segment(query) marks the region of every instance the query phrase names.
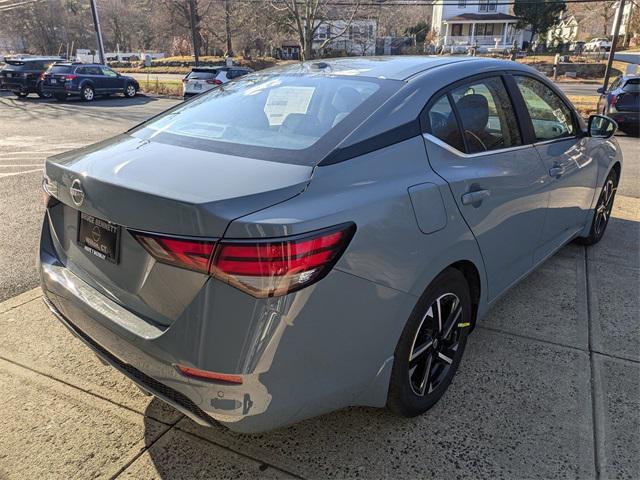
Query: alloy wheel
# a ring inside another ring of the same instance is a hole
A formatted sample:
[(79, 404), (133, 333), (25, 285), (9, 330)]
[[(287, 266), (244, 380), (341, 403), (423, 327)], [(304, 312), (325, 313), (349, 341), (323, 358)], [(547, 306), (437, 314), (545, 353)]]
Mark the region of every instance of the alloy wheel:
[(91, 88), (87, 87), (86, 87), (84, 91), (84, 99), (88, 101), (89, 101), (93, 100), (94, 96), (94, 92)]
[(131, 97), (135, 96), (136, 90), (135, 92), (135, 87), (132, 85), (128, 85), (127, 88), (126, 92), (127, 96)]
[(613, 179), (609, 178), (606, 182), (604, 186), (596, 209), (595, 224), (594, 228), (595, 234), (598, 238), (602, 234), (608, 222), (612, 209), (614, 196), (617, 189), (614, 183)]
[(412, 390), (416, 395), (421, 396), (427, 395), (437, 388), (449, 375), (461, 340), (461, 326), (457, 323), (464, 317), (462, 305), (458, 297), (452, 293), (445, 293), (437, 298), (429, 307), (416, 332), (409, 354), (409, 379)]

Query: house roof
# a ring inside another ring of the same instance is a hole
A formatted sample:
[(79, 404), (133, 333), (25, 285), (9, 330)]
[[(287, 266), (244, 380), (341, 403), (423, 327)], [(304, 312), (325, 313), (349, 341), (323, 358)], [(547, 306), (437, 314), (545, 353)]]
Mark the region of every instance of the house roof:
[(517, 21), (518, 17), (502, 13), (485, 14), (475, 13), (466, 13), (449, 18), (444, 21), (445, 23), (466, 22), (471, 22), (480, 21), (484, 22), (499, 21)]

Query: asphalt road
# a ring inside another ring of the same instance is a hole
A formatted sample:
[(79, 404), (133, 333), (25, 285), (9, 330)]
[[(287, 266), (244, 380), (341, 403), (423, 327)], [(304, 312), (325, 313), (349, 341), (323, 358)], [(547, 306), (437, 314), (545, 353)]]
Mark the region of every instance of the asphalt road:
[(2, 200), (0, 204), (0, 301), (11, 297), (36, 286), (38, 282), (35, 268), (37, 247), (42, 217), (41, 192), (42, 166), (46, 157), (96, 142), (115, 135), (174, 105), (179, 100), (140, 96), (133, 99), (118, 97), (99, 99), (89, 104), (74, 100), (63, 103), (35, 98), (19, 99), (8, 92), (0, 92), (0, 189)]
[[(122, 132), (142, 121), (176, 104), (178, 100), (163, 98), (139, 96), (132, 100), (116, 97), (100, 99), (88, 104), (75, 100), (63, 103), (33, 98), (19, 99), (7, 92), (0, 92), (0, 188), (3, 200), (0, 205), (0, 302), (36, 286), (38, 282), (35, 268), (37, 245), (42, 217), (41, 192), (42, 165), (46, 157), (51, 155), (99, 141)], [(640, 140), (619, 135), (619, 140), (625, 154), (626, 164), (619, 192), (624, 195), (640, 198)]]

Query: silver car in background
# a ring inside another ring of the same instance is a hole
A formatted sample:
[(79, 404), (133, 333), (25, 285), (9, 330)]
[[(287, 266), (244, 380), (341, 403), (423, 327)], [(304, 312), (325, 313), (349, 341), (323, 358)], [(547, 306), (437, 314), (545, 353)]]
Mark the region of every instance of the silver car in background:
[(102, 358), (143, 388), (205, 426), (218, 421), (238, 432), (261, 432), (350, 405), (387, 406), (404, 417), (424, 413), (444, 394), (460, 364), (468, 335), (495, 300), (561, 247), (574, 239), (589, 245), (601, 239), (607, 225), (622, 167), (621, 152), (614, 138), (615, 123), (604, 116), (592, 116), (587, 126), (564, 95), (534, 70), (515, 63), (487, 58), (399, 57), (341, 59), (284, 66), (248, 75), (178, 106), (113, 139), (47, 159), (45, 175), (46, 209), (40, 248), (40, 273), (46, 302), (63, 323)]
[(235, 78), (238, 78), (254, 71), (252, 69), (244, 67), (195, 67), (182, 79), (183, 85), (183, 97), (186, 98), (205, 92), (214, 88), (219, 85), (226, 83)]

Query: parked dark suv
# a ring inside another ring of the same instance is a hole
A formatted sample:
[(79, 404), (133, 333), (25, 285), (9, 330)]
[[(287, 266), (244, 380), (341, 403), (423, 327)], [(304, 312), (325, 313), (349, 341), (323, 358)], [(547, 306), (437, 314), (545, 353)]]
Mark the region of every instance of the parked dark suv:
[(23, 98), (27, 96), (31, 93), (36, 93), (42, 98), (47, 98), (51, 94), (45, 94), (41, 89), (41, 74), (47, 70), (52, 63), (57, 62), (63, 59), (57, 57), (18, 57), (14, 58), (4, 58), (5, 66), (0, 71), (0, 89), (10, 90), (19, 97)]
[(97, 94), (107, 96), (111, 94), (121, 93), (130, 98), (135, 96), (139, 89), (139, 84), (134, 78), (122, 75), (104, 65), (96, 64), (68, 63), (54, 63), (44, 74), (42, 88), (43, 92), (52, 94), (58, 100), (63, 100), (70, 96), (78, 96), (85, 101), (92, 101)]
[(617, 122), (619, 129), (630, 135), (640, 135), (640, 76), (635, 75), (622, 75), (614, 80), (606, 92), (601, 88), (597, 89), (600, 96), (598, 103), (598, 112), (608, 116)]

